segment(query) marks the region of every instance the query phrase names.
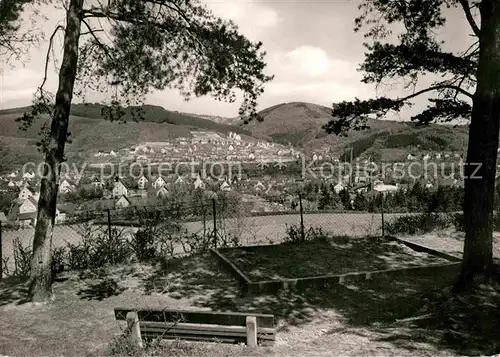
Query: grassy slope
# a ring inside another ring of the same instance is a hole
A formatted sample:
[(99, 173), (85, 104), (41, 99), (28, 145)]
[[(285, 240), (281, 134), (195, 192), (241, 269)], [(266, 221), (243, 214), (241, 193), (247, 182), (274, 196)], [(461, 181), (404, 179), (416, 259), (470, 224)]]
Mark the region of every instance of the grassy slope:
[[(232, 131), (243, 135), (264, 138), (301, 147), (306, 151), (312, 151), (327, 147), (337, 154), (342, 154), (348, 145), (354, 148), (354, 157), (370, 155), (374, 158), (386, 158), (396, 152), (401, 156), (414, 149), (418, 150), (463, 151), (467, 143), (467, 131), (466, 127), (454, 128), (448, 126), (432, 125), (428, 127), (417, 127), (411, 123), (390, 121), (370, 120), (370, 129), (363, 131), (353, 131), (346, 137), (327, 135), (320, 128), (331, 119), (331, 109), (314, 104), (297, 102), (280, 104), (261, 111), (264, 121), (251, 123), (247, 126), (222, 124), (209, 119), (193, 115), (169, 111), (158, 106), (144, 105), (144, 120), (133, 122), (129, 111), (125, 118), (130, 120), (125, 124), (108, 122), (101, 119), (101, 106), (97, 104), (76, 104), (72, 106), (72, 116), (70, 122), (72, 143), (67, 145), (68, 156), (79, 156), (90, 150), (107, 150), (124, 148), (145, 141), (160, 141), (176, 137), (191, 137), (190, 130), (204, 130), (225, 133)], [(4, 154), (3, 164), (7, 165), (42, 158), (35, 146), (41, 126), (47, 118), (40, 119), (27, 131), (20, 130), (15, 120), (26, 108), (18, 108), (0, 111), (0, 153)]]
[(466, 147), (467, 131), (465, 127), (453, 128), (449, 126), (433, 125), (426, 127), (417, 127), (412, 123), (376, 120), (369, 120), (370, 129), (360, 132), (354, 131), (350, 132), (347, 138), (328, 135), (321, 130), (321, 126), (331, 120), (331, 109), (323, 106), (307, 103), (296, 102), (280, 104), (266, 109), (260, 112), (265, 121), (248, 125), (254, 135), (266, 135), (274, 140), (299, 146), (307, 150), (316, 150), (322, 147), (330, 147), (335, 151), (341, 153), (346, 146), (352, 143), (356, 152), (354, 156), (358, 156), (364, 152), (378, 151), (389, 148), (396, 149), (410, 149), (419, 145), (421, 150), (462, 150)]
[[(139, 121), (132, 121), (129, 111), (126, 116), (127, 123), (111, 122), (102, 120), (101, 113), (101, 106), (94, 104), (87, 105), (77, 104), (72, 106), (70, 121), (71, 143), (67, 143), (66, 150), (69, 159), (91, 151), (102, 150), (115, 150), (132, 146), (140, 142), (153, 141), (164, 141), (170, 138), (183, 137), (191, 137), (191, 130), (202, 130), (213, 131), (226, 134), (231, 131), (249, 136), (249, 132), (242, 128), (221, 124), (205, 119), (169, 111), (157, 106), (144, 106), (144, 119)], [(2, 164), (6, 166), (12, 166), (28, 161), (38, 161), (43, 157), (37, 150), (36, 143), (39, 139), (39, 133), (44, 123), (48, 123), (48, 116), (43, 116), (36, 120), (28, 130), (24, 131), (19, 128), (19, 123), (15, 120), (28, 108), (17, 108), (0, 111), (0, 152), (3, 156)]]

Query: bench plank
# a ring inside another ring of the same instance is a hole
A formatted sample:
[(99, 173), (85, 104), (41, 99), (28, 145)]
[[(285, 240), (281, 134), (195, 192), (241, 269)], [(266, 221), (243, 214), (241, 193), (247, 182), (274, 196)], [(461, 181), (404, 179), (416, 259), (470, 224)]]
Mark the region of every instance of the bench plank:
[[(191, 324), (180, 323), (176, 324), (168, 324), (153, 322), (140, 322), (141, 333), (149, 333), (149, 332), (161, 334), (162, 333), (170, 334), (202, 335), (215, 336), (238, 337), (246, 338), (247, 334), (247, 330), (245, 327), (235, 326), (221, 326), (213, 325)], [(257, 334), (259, 338), (269, 340), (275, 340), (275, 329), (269, 328), (257, 328)]]
[[(215, 342), (236, 344), (239, 343), (247, 343), (247, 337), (232, 337), (202, 336), (196, 336), (185, 334), (173, 334), (145, 333), (142, 337), (146, 340), (153, 340), (157, 338), (175, 340), (179, 339), (181, 340), (201, 342)], [(262, 346), (271, 346), (276, 342), (273, 340), (262, 339), (258, 342)]]
[[(198, 335), (180, 334), (162, 333), (148, 332), (143, 334), (143, 338), (146, 340), (153, 340), (157, 338), (175, 340), (179, 339), (181, 340), (203, 342), (215, 342), (232, 343), (230, 344), (239, 343), (246, 343), (246, 337), (235, 337), (237, 336), (230, 337), (218, 336)], [(270, 342), (263, 342), (262, 345), (269, 345), (272, 341)]]
[(274, 315), (267, 314), (249, 313), (222, 312), (204, 311), (174, 310), (158, 309), (138, 310), (123, 308), (114, 308), (116, 320), (126, 320), (127, 312), (137, 312), (140, 321), (155, 322), (176, 322), (180, 320), (184, 323), (221, 325), (228, 326), (246, 326), (246, 316), (255, 316), (257, 320), (257, 326), (264, 328), (274, 328)]

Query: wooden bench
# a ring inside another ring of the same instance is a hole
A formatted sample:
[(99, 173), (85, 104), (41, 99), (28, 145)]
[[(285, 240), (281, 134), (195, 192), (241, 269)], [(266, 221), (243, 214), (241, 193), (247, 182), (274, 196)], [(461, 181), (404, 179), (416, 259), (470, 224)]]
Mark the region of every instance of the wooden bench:
[(134, 342), (142, 348), (142, 340), (149, 341), (156, 338), (167, 339), (178, 339), (200, 341), (214, 341), (230, 343), (239, 343), (244, 342), (250, 347), (255, 347), (259, 344), (264, 345), (274, 344), (276, 333), (273, 315), (267, 314), (242, 313), (226, 312), (196, 311), (168, 310), (161, 309), (137, 310), (116, 307), (114, 311), (116, 320), (127, 321), (127, 333)]

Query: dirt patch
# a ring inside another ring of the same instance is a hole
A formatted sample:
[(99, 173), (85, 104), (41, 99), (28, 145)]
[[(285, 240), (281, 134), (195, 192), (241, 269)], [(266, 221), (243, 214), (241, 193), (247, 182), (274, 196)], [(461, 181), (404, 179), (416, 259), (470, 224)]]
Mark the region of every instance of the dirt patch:
[(351, 273), (413, 267), (434, 264), (444, 264), (449, 262), (445, 259), (425, 253), (416, 252), (403, 244), (386, 239), (337, 237), (326, 240), (319, 240), (297, 244), (287, 243), (276, 245), (222, 249), (220, 251), (252, 281), (276, 280)]

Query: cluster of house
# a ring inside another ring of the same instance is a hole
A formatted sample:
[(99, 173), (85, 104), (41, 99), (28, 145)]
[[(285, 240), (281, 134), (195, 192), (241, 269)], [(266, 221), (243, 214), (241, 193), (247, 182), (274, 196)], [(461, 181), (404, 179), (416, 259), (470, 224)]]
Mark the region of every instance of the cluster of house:
[[(36, 226), (39, 195), (40, 194), (30, 190), (29, 184), (25, 183), (20, 189), (18, 196), (12, 203), (11, 207), (5, 219), (9, 222), (15, 223), (21, 226)], [(56, 209), (55, 224), (63, 223), (66, 219), (66, 214), (59, 205)]]
[(226, 138), (213, 132), (194, 131), (191, 138), (178, 138), (165, 142), (149, 142), (132, 147), (128, 150), (112, 151), (108, 153), (98, 151), (91, 160), (91, 166), (97, 166), (116, 161), (136, 162), (141, 164), (171, 162), (201, 161), (208, 162), (234, 161), (245, 162), (262, 161), (266, 162), (285, 161), (293, 161), (301, 154), (294, 149), (270, 142), (251, 140), (243, 140), (239, 134), (230, 132)]
[(454, 159), (463, 159), (464, 155), (464, 154), (456, 152), (452, 153), (451, 153), (432, 152), (434, 153), (411, 154), (411, 153), (407, 155), (406, 159), (409, 161), (424, 160), (424, 161), (429, 160), (433, 160)]
[[(118, 209), (133, 206), (146, 206), (151, 198), (156, 199), (168, 198), (178, 188), (196, 190), (200, 190), (206, 195), (216, 195), (216, 191), (237, 191), (243, 196), (252, 197), (256, 204), (260, 196), (271, 193), (281, 195), (285, 201), (293, 201), (297, 199), (292, 193), (293, 187), (305, 184), (303, 179), (295, 179), (291, 177), (278, 179), (266, 175), (259, 180), (252, 180), (243, 175), (241, 177), (214, 179), (202, 173), (184, 176), (174, 175), (146, 177), (142, 176), (137, 180), (116, 177), (110, 182), (103, 182), (94, 177), (89, 183), (80, 184), (78, 179), (63, 178), (58, 186), (61, 194), (77, 191), (78, 186), (101, 191), (103, 196), (97, 200), (82, 202), (79, 209)], [(24, 183), (15, 189), (19, 192), (7, 215), (7, 220), (25, 226), (36, 224), (37, 208), (39, 194), (35, 192), (38, 184), (31, 179), (20, 179)], [(327, 179), (327, 183), (333, 184), (333, 188), (336, 193), (346, 190), (352, 195), (374, 191), (391, 191), (406, 190), (410, 188), (410, 184), (390, 184), (378, 178), (362, 174), (352, 176), (346, 175), (337, 180)], [(416, 180), (421, 186), (431, 190), (441, 186), (461, 186), (463, 182), (452, 177), (440, 180), (422, 179)], [(67, 211), (65, 205), (58, 205), (56, 216), (56, 223), (65, 222)], [(261, 202), (263, 198), (258, 205), (254, 205), (256, 211), (264, 209), (269, 202)]]

